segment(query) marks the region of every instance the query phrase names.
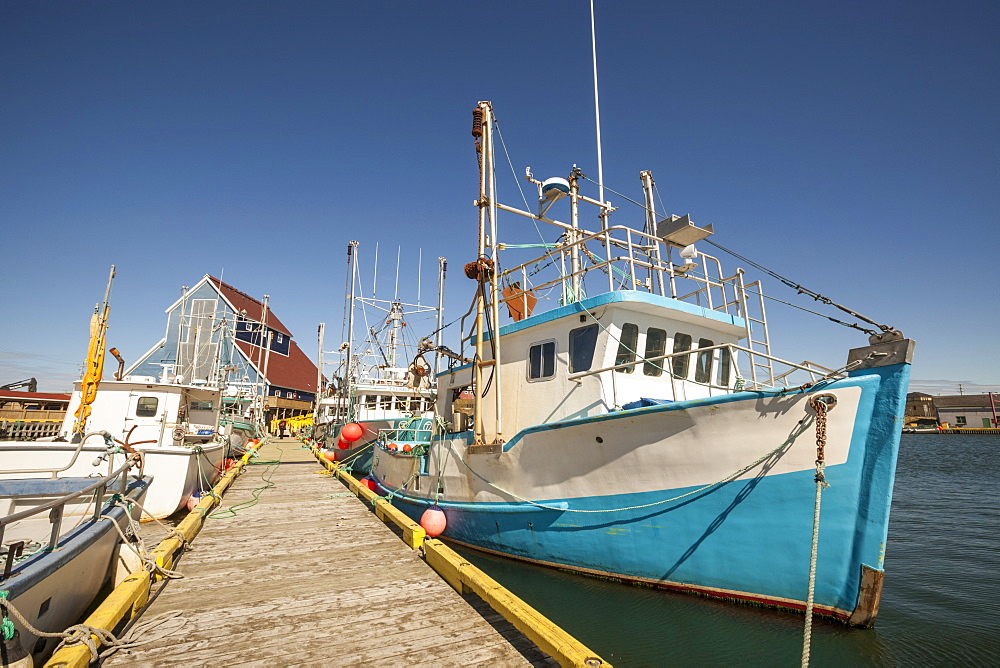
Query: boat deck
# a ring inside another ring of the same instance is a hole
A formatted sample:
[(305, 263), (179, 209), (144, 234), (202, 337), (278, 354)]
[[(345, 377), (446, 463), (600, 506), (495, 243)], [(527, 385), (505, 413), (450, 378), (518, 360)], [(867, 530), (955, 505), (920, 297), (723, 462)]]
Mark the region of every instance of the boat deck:
[[(103, 663), (107, 666), (165, 665), (464, 665), (518, 666), (529, 665), (558, 665), (477, 596), (458, 594), (360, 500), (333, 477), (294, 439), (279, 439), (266, 445), (248, 471), (235, 482), (193, 543), (193, 547), (174, 568), (185, 576), (169, 582), (139, 620), (139, 625), (160, 618), (166, 620), (161, 630), (184, 624), (167, 636), (129, 650), (120, 650)], [(144, 636), (155, 639), (159, 631), (152, 627)], [(245, 508), (257, 493), (262, 502)], [(274, 486), (261, 491), (268, 479)], [(235, 516), (225, 511), (235, 506)]]

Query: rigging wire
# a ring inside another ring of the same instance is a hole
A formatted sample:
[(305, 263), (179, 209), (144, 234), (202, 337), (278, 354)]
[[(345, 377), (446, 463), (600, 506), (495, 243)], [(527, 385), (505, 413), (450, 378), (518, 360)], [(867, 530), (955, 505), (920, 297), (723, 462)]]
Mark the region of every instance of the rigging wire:
[[(837, 303), (831, 299), (799, 284), (745, 257), (709, 239), (703, 239), (706, 243), (710, 244), (772, 277), (801, 294), (808, 296), (824, 304), (832, 306), (876, 327), (886, 333), (896, 331), (893, 327), (879, 323), (847, 307)], [(877, 334), (872, 330), (865, 329), (855, 324), (846, 323), (822, 314), (817, 314), (839, 324), (871, 334)], [(611, 189), (605, 186), (607, 190), (648, 212), (647, 206)], [(592, 183), (599, 184), (585, 175), (580, 176)], [(805, 309), (801, 309), (811, 313), (816, 313)]]

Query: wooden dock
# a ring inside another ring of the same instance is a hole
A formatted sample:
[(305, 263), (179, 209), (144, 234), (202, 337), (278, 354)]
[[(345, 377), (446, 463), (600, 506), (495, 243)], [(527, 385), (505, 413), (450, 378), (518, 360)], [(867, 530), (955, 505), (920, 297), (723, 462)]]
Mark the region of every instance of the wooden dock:
[[(180, 562), (173, 567), (185, 576), (167, 583), (137, 623), (165, 620), (162, 627), (148, 630), (148, 639), (170, 630), (168, 636), (111, 655), (104, 666), (228, 665), (253, 666), (283, 665), (375, 666), (497, 666), (558, 665), (475, 595), (460, 595), (338, 480), (326, 474), (310, 452), (293, 439), (278, 439), (264, 447), (255, 463), (232, 486)], [(249, 506), (257, 493), (260, 502)]]

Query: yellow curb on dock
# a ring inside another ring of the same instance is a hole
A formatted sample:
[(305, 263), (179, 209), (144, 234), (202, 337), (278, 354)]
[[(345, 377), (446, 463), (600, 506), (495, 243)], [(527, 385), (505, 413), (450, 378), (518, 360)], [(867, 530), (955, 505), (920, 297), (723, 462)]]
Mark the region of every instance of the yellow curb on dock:
[(411, 548), (423, 547), (426, 562), (460, 594), (475, 593), (545, 652), (563, 666), (612, 668), (610, 664), (524, 601), (509, 591), (480, 569), (463, 558), (440, 540), (427, 538), (422, 527), (338, 466), (323, 457), (321, 451), (310, 442), (309, 446), (317, 460), (347, 484), (352, 492), (375, 506), (376, 515), (384, 521), (391, 521), (403, 530), (404, 539)]
[[(169, 570), (174, 564), (185, 543), (190, 541), (198, 534), (204, 523), (207, 513), (219, 503), (219, 499), (243, 471), (251, 458), (255, 456), (262, 443), (257, 442), (233, 467), (229, 469), (212, 490), (211, 494), (205, 495), (198, 504), (175, 528), (185, 539), (172, 536), (165, 539), (150, 553), (160, 567)], [(147, 569), (130, 573), (111, 593), (83, 623), (95, 628), (113, 631), (124, 619), (133, 617), (149, 601), (151, 583), (164, 578), (158, 575), (154, 577)], [(87, 668), (91, 663), (91, 653), (88, 647), (81, 642), (58, 650), (45, 664), (45, 668)], [(91, 637), (96, 647), (101, 648), (101, 640), (92, 633)]]

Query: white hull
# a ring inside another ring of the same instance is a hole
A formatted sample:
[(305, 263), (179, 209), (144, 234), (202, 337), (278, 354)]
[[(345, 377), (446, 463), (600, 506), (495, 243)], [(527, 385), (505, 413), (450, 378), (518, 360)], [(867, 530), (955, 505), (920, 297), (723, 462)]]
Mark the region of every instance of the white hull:
[[(160, 518), (169, 516), (184, 506), (194, 491), (205, 489), (219, 478), (226, 447), (221, 443), (208, 443), (197, 446), (168, 446), (144, 448), (140, 445), (136, 448), (144, 457), (143, 472), (154, 478), (143, 505), (146, 511), (144, 518)], [(72, 458), (77, 446), (67, 443), (43, 442), (0, 443), (0, 479), (49, 478), (49, 473), (1, 473), (5, 471), (64, 467)], [(109, 470), (106, 462), (95, 468), (93, 460), (104, 452), (104, 448), (87, 445), (70, 468), (59, 476), (97, 476), (105, 474)], [(115, 455), (113, 464), (116, 468), (123, 463), (122, 455)]]

